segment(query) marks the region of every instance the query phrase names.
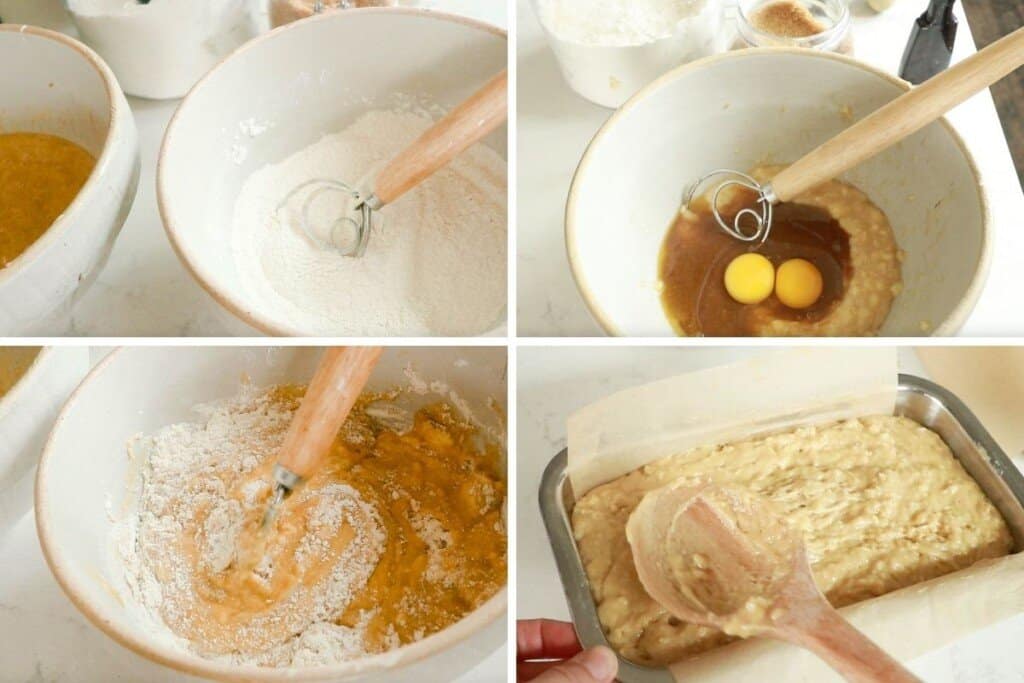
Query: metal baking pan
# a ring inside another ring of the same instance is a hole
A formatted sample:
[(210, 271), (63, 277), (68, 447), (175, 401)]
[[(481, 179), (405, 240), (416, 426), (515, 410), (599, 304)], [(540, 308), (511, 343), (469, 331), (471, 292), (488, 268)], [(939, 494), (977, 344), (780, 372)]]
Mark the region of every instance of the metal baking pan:
[[(954, 394), (929, 381), (918, 377), (900, 374), (894, 414), (908, 417), (937, 433), (1003, 516), (1014, 538), (1014, 552), (1024, 551), (1024, 478), (978, 420)], [(566, 474), (567, 450), (562, 450), (549, 464), (544, 473), (539, 491), (540, 507), (577, 634), (585, 647), (600, 645), (610, 646), (601, 627), (588, 582), (571, 529), (570, 520), (575, 498)], [(667, 669), (641, 666), (620, 656), (619, 680), (623, 683), (676, 683)]]

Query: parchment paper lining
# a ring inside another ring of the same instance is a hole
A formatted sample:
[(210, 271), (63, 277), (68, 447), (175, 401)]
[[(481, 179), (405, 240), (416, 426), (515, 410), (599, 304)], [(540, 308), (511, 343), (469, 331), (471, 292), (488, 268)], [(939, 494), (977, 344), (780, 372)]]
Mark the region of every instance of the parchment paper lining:
[[(1024, 611), (1024, 552), (1006, 557), (983, 561), (969, 568), (841, 609), (845, 617), (893, 656), (905, 662)], [(844, 680), (814, 655), (797, 647), (775, 641), (753, 639), (728, 645), (670, 667), (670, 671), (676, 681), (691, 683), (763, 683), (767, 681), (785, 681), (789, 683), (820, 683)]]
[(587, 406), (568, 417), (568, 475), (577, 499), (595, 486), (606, 483), (655, 460), (700, 446), (722, 443), (810, 424), (873, 414), (890, 414), (894, 411), (897, 386), (897, 351), (893, 348), (816, 348), (767, 353), (741, 362), (682, 375), (622, 391)]
[[(734, 364), (691, 373), (622, 391), (592, 404), (571, 415), (568, 422), (568, 474), (576, 500), (591, 489), (656, 460), (703, 445), (723, 443), (806, 425), (874, 414), (894, 413), (898, 375), (896, 348), (841, 349), (829, 347), (768, 353)], [(943, 646), (970, 633), (1024, 611), (1024, 557), (1024, 553), (979, 563), (971, 568), (844, 608), (841, 612), (884, 649), (904, 661)], [(815, 656), (791, 645), (753, 638), (723, 647), (668, 668), (676, 681), (691, 683), (761, 683), (774, 680), (814, 683), (843, 680)]]

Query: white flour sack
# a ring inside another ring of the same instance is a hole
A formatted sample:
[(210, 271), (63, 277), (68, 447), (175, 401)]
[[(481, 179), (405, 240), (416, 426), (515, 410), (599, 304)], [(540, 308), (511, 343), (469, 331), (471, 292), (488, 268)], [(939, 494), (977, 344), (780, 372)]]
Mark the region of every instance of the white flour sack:
[(305, 336), (465, 336), (483, 334), (501, 324), (507, 304), (507, 165), (501, 155), (479, 143), (401, 199), (382, 209), (383, 227), (374, 231), (366, 255), (360, 259), (346, 258), (315, 243), (296, 222), (276, 210), (291, 190), (314, 178), (336, 179), (352, 184), (361, 183), (415, 140), (433, 123), (429, 117), (409, 112), (379, 110), (367, 112), (342, 132), (330, 135), (280, 163), (258, 170), (246, 181), (237, 202), (232, 233), (232, 247), (243, 286), (256, 309)]

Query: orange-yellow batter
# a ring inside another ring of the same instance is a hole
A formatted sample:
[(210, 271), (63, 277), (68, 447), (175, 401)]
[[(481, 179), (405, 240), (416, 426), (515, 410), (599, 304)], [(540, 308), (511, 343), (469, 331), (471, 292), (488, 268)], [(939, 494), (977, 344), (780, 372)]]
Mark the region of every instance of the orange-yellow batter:
[(38, 347), (0, 347), (0, 397), (7, 393), (18, 382), (34, 361), (40, 350)]
[(60, 137), (37, 133), (0, 134), (0, 268), (5, 267), (33, 244), (45, 232), (73, 201), (90, 175), (95, 164), (95, 158), (78, 145)]
[[(272, 663), (280, 658), (259, 655), (283, 645), (314, 622), (326, 620), (358, 633), (362, 653), (378, 653), (419, 639), (449, 626), (490, 598), (506, 581), (506, 535), (502, 515), (505, 487), (499, 447), (484, 443), (477, 429), (468, 424), (447, 404), (432, 405), (415, 413), (412, 428), (400, 435), (366, 413), (367, 404), (381, 397), (365, 396), (360, 401), (336, 440), (328, 462), (283, 503), (272, 528), (261, 532), (262, 516), (272, 491), (267, 484), (275, 458), (262, 457), (259, 466), (240, 474), (235, 463), (187, 483), (168, 509), (187, 499), (199, 502), (192, 514), (181, 514), (182, 527), (171, 550), (158, 545), (148, 557), (165, 588), (161, 615), (169, 627), (207, 656), (241, 655)], [(225, 525), (216, 522), (228, 504), (241, 510), (242, 520), (232, 536), (232, 552), (220, 557), (210, 551)], [(303, 389), (289, 386), (271, 391), (268, 406), (258, 404), (252, 412), (296, 409)], [(277, 439), (287, 422), (277, 421), (267, 434), (254, 419), (253, 443)], [(189, 585), (191, 590), (177, 591), (176, 584)]]

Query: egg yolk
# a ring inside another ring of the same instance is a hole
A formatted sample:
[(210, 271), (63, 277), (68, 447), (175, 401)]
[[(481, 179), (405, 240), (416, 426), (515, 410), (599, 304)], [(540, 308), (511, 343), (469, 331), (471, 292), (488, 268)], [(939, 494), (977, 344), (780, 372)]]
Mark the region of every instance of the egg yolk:
[(729, 264), (724, 275), (724, 281), (727, 292), (736, 301), (743, 304), (757, 304), (768, 298), (772, 293), (775, 283), (775, 270), (773, 264), (764, 255), (753, 253), (745, 253), (733, 259)]
[(795, 309), (803, 309), (808, 308), (816, 303), (822, 295), (823, 287), (823, 278), (821, 273), (815, 265), (805, 259), (792, 259), (783, 263), (778, 269), (775, 286), (775, 294), (781, 302), (788, 307)]

